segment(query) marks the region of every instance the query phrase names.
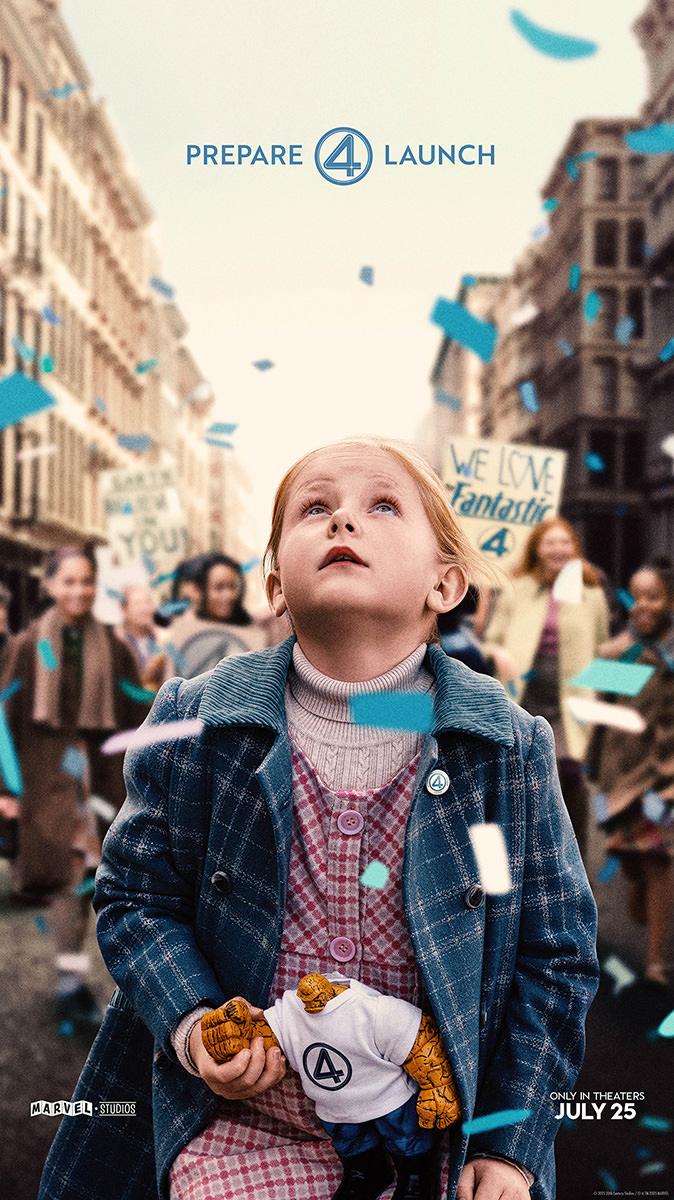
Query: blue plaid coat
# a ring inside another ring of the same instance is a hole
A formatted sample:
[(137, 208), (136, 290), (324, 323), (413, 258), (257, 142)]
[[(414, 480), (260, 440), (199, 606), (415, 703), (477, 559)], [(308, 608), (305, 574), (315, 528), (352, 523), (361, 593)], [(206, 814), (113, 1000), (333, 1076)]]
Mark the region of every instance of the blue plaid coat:
[[(284, 696), (293, 639), (275, 648), (223, 660), (211, 673), (188, 682), (174, 679), (163, 686), (147, 720), (152, 724), (200, 716), (207, 725), (200, 736), (128, 752), (125, 767), (128, 797), (106, 840), (94, 898), (99, 942), (108, 967), (118, 985), (81, 1076), (75, 1099), (136, 1101), (136, 1117), (64, 1117), (45, 1167), (38, 1200), (167, 1200), (169, 1167), (181, 1149), (210, 1121), (222, 1101), (178, 1064), (169, 1036), (181, 1017), (198, 1003), (216, 1006), (235, 993), (266, 1007), (280, 949), (291, 843), (292, 775)], [(450, 1198), (468, 1150), (506, 1153), (535, 1173), (534, 1200), (554, 1197), (553, 1139), (558, 1127), (549, 1093), (572, 1089), (584, 1052), (584, 1018), (597, 986), (595, 906), (559, 790), (551, 729), (509, 701), (501, 685), (430, 647), (427, 661), (437, 680), (434, 726), (423, 747), (406, 831), (403, 885), (406, 915), (420, 973), (457, 1076), (465, 1117), (514, 1108), (530, 1108), (530, 1119), (470, 1139), (452, 1134)], [(480, 881), (468, 831), (473, 822), (496, 821), (506, 836), (513, 890), (468, 908), (465, 894)], [(423, 784), (436, 765), (448, 774), (451, 787), (441, 796), (430, 795)], [(227, 873), (233, 889), (225, 896), (211, 882), (215, 871)]]

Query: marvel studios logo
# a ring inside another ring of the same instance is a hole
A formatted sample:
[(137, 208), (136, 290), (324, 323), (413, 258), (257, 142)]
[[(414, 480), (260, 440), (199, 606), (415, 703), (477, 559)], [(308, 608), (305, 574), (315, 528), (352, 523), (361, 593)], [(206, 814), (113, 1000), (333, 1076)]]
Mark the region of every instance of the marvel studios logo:
[(37, 1100), (31, 1102), (30, 1115), (35, 1116), (136, 1116), (136, 1101), (107, 1100), (96, 1103), (82, 1100), (78, 1101), (59, 1100), (53, 1101)]

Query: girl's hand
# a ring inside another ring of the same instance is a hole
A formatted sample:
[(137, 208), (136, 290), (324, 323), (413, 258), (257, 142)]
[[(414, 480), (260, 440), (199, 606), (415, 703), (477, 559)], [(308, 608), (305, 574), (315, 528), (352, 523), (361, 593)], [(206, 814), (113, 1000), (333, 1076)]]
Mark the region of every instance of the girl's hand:
[[(230, 1060), (222, 1064), (216, 1063), (203, 1044), (201, 1032), (201, 1023), (197, 1022), (190, 1036), (190, 1055), (202, 1078), (214, 1093), (230, 1100), (240, 1100), (259, 1095), (279, 1083), (286, 1073), (286, 1061), (278, 1047), (272, 1047), (265, 1053), (262, 1037), (254, 1037), (250, 1049), (243, 1049)], [(250, 1005), (243, 997), (233, 997), (246, 1003), (253, 1018), (263, 1018), (263, 1010)]]
[(510, 1164), (499, 1160), (480, 1158), (468, 1163), (462, 1170), (456, 1194), (456, 1200), (530, 1200), (530, 1191), (525, 1179), (518, 1169)]
[(9, 819), (18, 819), (21, 810), (19, 801), (15, 798), (7, 795), (0, 795), (0, 816)]

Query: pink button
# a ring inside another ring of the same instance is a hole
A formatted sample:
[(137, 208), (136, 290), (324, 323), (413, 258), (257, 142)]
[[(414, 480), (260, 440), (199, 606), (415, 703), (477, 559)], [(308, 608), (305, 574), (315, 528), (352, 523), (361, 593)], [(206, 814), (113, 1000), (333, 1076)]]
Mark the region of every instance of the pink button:
[(349, 937), (336, 937), (330, 943), (329, 948), (331, 956), (338, 962), (346, 962), (351, 960), (357, 951), (354, 943)]
[(349, 836), (355, 835), (360, 833), (364, 826), (364, 819), (362, 815), (355, 810), (346, 810), (339, 815), (337, 821), (338, 828), (344, 835)]

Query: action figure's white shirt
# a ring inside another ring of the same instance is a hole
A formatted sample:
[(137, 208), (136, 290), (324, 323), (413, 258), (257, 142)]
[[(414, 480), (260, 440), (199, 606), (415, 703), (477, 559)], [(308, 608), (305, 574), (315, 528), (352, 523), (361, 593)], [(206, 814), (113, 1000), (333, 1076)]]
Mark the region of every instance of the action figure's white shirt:
[(331, 1123), (359, 1123), (385, 1115), (401, 1106), (418, 1090), (418, 1084), (400, 1067), (411, 1051), (419, 1029), (422, 1014), (420, 1009), (398, 998), (384, 995), (356, 980), (330, 974), (329, 982), (348, 984), (348, 989), (329, 1001), (320, 1013), (307, 1013), (301, 1000), (293, 991), (286, 991), (264, 1015), (277, 1038), (291, 1067), (299, 1073), (303, 1089), (315, 1103), (318, 1117)]

